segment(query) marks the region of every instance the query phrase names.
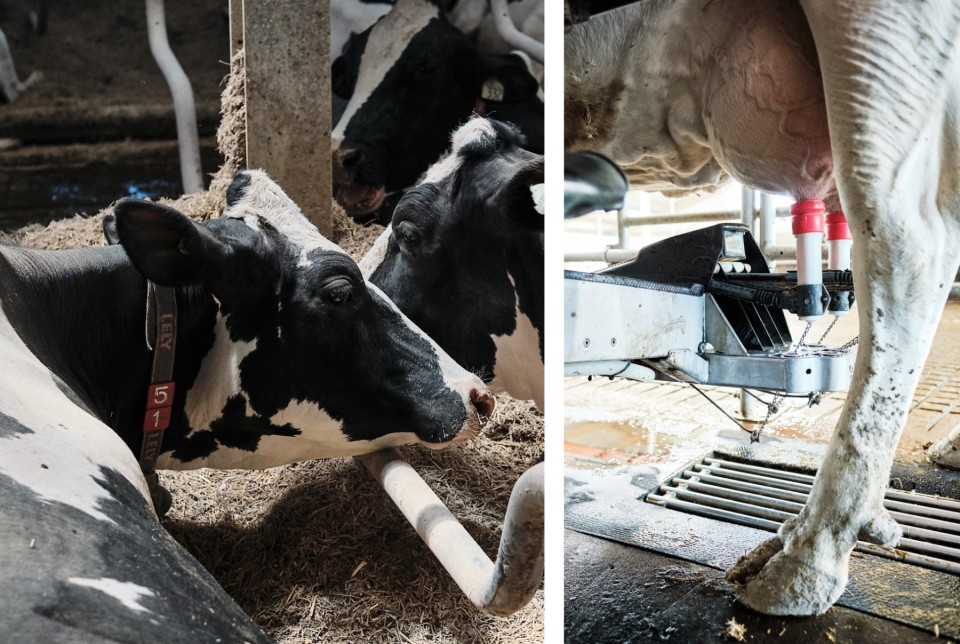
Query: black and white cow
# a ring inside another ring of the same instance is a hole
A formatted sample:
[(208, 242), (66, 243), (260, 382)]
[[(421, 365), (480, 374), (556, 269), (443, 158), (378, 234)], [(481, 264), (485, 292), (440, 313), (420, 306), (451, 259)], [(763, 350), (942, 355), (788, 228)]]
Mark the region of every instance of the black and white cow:
[(447, 148), (450, 132), (475, 112), (517, 124), (527, 137), (526, 148), (538, 153), (543, 151), (543, 103), (538, 82), (530, 71), (528, 57), (518, 54), (482, 54), (468, 37), (451, 24), (443, 10), (432, 0), (401, 0), (371, 28), (349, 41), (342, 56), (333, 63), (333, 92), (349, 101), (332, 134), (334, 180), (339, 186), (337, 200), (351, 215), (358, 216), (377, 211), (387, 194), (408, 189)]
[(478, 117), (467, 122), (453, 134), (451, 153), (430, 168), (422, 183), (407, 193), (398, 204), (391, 223), (359, 265), (366, 276), (385, 291), (398, 306), (463, 366), (483, 376), (494, 388), (504, 390), (519, 399), (533, 399), (541, 409), (543, 402), (543, 343), (544, 257), (542, 208), (537, 207), (531, 190), (543, 182), (543, 158), (522, 148), (523, 137), (514, 126)]
[(138, 460), (152, 358), (145, 341), (148, 279), (176, 288), (178, 315), (171, 418), (157, 465), (168, 468), (260, 468), (309, 458), (359, 454), (392, 444), (419, 443), (435, 448), (456, 443), (478, 432), (482, 418), (492, 412), (493, 400), (480, 380), (457, 365), (403, 315), (380, 290), (364, 281), (356, 264), (305, 220), (295, 205), (262, 171), (239, 174), (229, 191), (226, 215), (200, 226), (169, 207), (127, 199), (116, 205), (117, 229), (123, 246), (51, 252), (0, 246), (0, 432), (0, 640), (22, 642), (89, 641), (268, 641), (197, 563), (165, 533), (156, 518)]

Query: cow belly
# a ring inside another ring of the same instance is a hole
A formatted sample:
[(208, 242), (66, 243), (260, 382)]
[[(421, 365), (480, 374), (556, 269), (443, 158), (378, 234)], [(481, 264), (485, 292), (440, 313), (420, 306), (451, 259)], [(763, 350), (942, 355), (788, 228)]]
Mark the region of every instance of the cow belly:
[(101, 507), (111, 499), (100, 480), (104, 467), (114, 471), (142, 494), (141, 503), (149, 508), (149, 493), (135, 457), (112, 429), (79, 407), (59, 387), (50, 371), (34, 356), (17, 335), (0, 309), (0, 352), (8, 362), (0, 373), (0, 476), (5, 476), (28, 489), (45, 502), (58, 502), (75, 508), (99, 520), (107, 520)]
[[(140, 491), (115, 472), (104, 467), (100, 482), (111, 498), (98, 506), (107, 518), (102, 520), (69, 504), (43, 499), (27, 486), (0, 473), (0, 604), (0, 640), (12, 642), (131, 642), (135, 641), (176, 642), (220, 641), (227, 642), (263, 642), (270, 641), (196, 561), (168, 535), (142, 497)], [(69, 477), (60, 477), (64, 486), (71, 484)]]
[(833, 189), (833, 166), (822, 83), (815, 46), (802, 10), (795, 2), (764, 2), (741, 2), (732, 22), (711, 64), (703, 91), (703, 115), (710, 147), (722, 167), (734, 178), (751, 187), (771, 192), (784, 192), (798, 199), (827, 197)]

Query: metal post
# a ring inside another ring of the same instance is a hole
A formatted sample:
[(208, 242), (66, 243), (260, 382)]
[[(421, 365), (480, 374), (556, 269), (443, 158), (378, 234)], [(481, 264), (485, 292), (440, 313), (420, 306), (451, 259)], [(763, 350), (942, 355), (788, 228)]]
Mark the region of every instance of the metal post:
[(171, 49), (167, 37), (163, 0), (146, 0), (146, 10), (148, 37), (151, 51), (166, 81), (172, 95), (177, 129), (180, 165), (184, 193), (189, 194), (203, 191), (204, 185), (201, 167), (199, 142), (194, 97), (190, 82)]
[(625, 223), (625, 219), (623, 209), (618, 209), (616, 212), (617, 232), (618, 238), (617, 249), (627, 249), (629, 245), (628, 232), (628, 228)]
[(761, 250), (768, 258), (771, 271), (775, 270), (775, 266), (776, 262), (769, 251), (776, 248), (776, 222), (777, 212), (773, 200), (773, 196), (763, 191), (760, 196), (760, 232), (759, 237)]
[(751, 234), (756, 236), (757, 232), (755, 221), (755, 191), (746, 187), (742, 187), (741, 194), (741, 222), (750, 229)]

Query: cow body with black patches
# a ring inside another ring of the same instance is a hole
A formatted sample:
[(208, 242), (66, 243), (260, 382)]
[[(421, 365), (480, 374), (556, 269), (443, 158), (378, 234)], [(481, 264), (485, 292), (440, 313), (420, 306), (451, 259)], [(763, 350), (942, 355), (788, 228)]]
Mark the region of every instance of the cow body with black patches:
[(538, 82), (528, 67), (528, 58), (517, 54), (481, 54), (471, 40), (449, 21), (441, 8), (429, 0), (399, 0), (392, 10), (368, 30), (350, 40), (333, 67), (333, 92), (349, 101), (332, 134), (334, 181), (339, 184), (337, 199), (351, 215), (358, 216), (378, 211), (387, 195), (412, 187), (422, 174), (446, 149), (450, 132), (476, 111), (517, 124), (527, 137), (527, 148), (537, 153), (543, 152), (543, 103)]
[(157, 283), (177, 288), (178, 316), (172, 421), (161, 446), (160, 467), (264, 467), (303, 459), (364, 453), (387, 445), (420, 443), (438, 448), (474, 435), (494, 404), (479, 379), (457, 366), (376, 288), (365, 283), (352, 260), (318, 234), (281, 190), (261, 172), (248, 172), (233, 182), (226, 215), (201, 227), (170, 208), (126, 199), (117, 205), (117, 231), (124, 247), (48, 252), (0, 246), (0, 349), (6, 361), (0, 376), (0, 600), (0, 622), (11, 641), (131, 640), (145, 637), (159, 641), (266, 641), (265, 637), (199, 565), (168, 536), (157, 522), (135, 452), (139, 453), (151, 359), (144, 337), (147, 285), (144, 274)]
[(505, 390), (518, 399), (532, 399), (543, 408), (543, 218), (536, 208), (530, 188), (543, 182), (543, 158), (521, 148), (522, 138), (514, 127), (491, 120), (474, 118), (453, 133), (451, 153), (429, 169), (422, 183), (405, 195), (398, 205), (391, 224), (360, 263), (361, 270), (387, 293), (394, 302), (463, 366), (484, 376), (495, 389)]
[(711, 187), (731, 176), (754, 188), (825, 201), (828, 212), (843, 208), (853, 239), (853, 265), (860, 324), (859, 346), (852, 382), (841, 417), (804, 509), (782, 525), (777, 536), (745, 556), (727, 575), (740, 585), (740, 600), (755, 609), (772, 614), (806, 615), (824, 612), (845, 590), (850, 555), (858, 538), (894, 547), (902, 533), (883, 505), (884, 491), (907, 412), (960, 258), (960, 6), (947, 0), (911, 3), (888, 0), (740, 0), (718, 3), (706, 0), (634, 3), (596, 16), (572, 28), (565, 38), (565, 136), (567, 148), (602, 151), (624, 168), (634, 184), (654, 189)]

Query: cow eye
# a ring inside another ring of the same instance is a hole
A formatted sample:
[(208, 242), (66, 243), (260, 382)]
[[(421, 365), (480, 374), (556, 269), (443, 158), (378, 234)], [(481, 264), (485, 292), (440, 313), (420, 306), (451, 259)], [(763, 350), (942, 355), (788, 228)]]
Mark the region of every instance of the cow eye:
[(397, 228), (397, 233), (401, 242), (411, 246), (416, 245), (421, 239), (420, 233), (412, 223), (408, 222), (401, 222)]
[(341, 304), (350, 300), (352, 296), (352, 286), (349, 280), (342, 278), (329, 281), (324, 287), (323, 293), (327, 300), (334, 304)]
[(420, 63), (417, 69), (416, 73), (418, 77), (426, 79), (433, 77), (437, 72), (439, 68), (436, 62), (433, 58), (425, 58)]

